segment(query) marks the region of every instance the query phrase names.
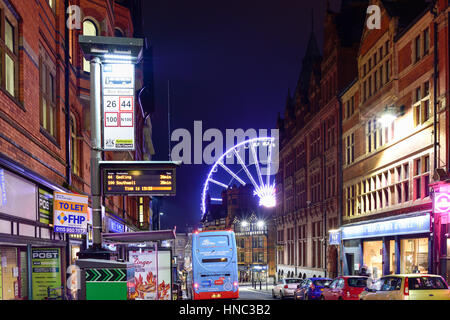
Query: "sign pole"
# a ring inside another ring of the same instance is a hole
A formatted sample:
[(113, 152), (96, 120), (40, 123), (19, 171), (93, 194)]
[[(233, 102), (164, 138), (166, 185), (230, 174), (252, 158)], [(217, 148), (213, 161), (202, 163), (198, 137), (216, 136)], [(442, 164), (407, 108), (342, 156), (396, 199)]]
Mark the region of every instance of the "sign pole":
[(91, 60), (90, 67), (90, 105), (91, 121), (90, 125), (91, 129), (91, 191), (92, 200), (93, 242), (94, 250), (101, 248), (102, 239), (101, 238), (102, 225), (101, 208), (101, 198), (100, 175), (99, 164), (102, 159), (101, 154), (102, 150), (101, 145), (101, 63), (99, 57), (95, 57)]

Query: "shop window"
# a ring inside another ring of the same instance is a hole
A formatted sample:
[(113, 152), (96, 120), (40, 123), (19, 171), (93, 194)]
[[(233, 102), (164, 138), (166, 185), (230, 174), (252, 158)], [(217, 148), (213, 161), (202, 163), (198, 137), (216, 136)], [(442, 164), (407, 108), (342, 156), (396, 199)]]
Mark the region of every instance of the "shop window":
[(2, 247), (0, 250), (1, 265), (0, 272), (1, 277), (0, 288), (0, 300), (13, 300), (19, 298), (19, 268), (18, 263), (17, 248)]
[(369, 274), (375, 279), (376, 279), (382, 276), (382, 241), (363, 241), (363, 263), (367, 266)]
[(390, 274), (394, 274), (397, 273), (396, 270), (396, 264), (395, 245), (395, 240), (390, 240), (389, 243), (389, 254), (388, 252), (389, 258), (389, 270)]
[(417, 239), (402, 239), (400, 244), (401, 252), (400, 273), (404, 274), (419, 273), (428, 273), (428, 238), (419, 238)]

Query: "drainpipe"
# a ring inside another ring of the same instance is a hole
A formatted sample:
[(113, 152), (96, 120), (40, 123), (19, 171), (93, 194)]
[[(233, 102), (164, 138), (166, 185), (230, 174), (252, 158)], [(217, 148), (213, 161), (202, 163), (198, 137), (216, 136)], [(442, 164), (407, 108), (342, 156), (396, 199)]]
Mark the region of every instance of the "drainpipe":
[[(71, 176), (72, 172), (71, 163), (71, 146), (70, 123), (70, 112), (69, 89), (70, 74), (69, 43), (69, 30), (66, 24), (65, 29), (65, 38), (64, 42), (65, 60), (65, 97), (64, 95), (65, 103), (65, 127), (66, 149), (66, 182), (69, 187), (71, 184)], [(65, 16), (65, 21), (69, 20), (69, 16), (67, 10), (69, 6), (69, 0), (64, 0)]]

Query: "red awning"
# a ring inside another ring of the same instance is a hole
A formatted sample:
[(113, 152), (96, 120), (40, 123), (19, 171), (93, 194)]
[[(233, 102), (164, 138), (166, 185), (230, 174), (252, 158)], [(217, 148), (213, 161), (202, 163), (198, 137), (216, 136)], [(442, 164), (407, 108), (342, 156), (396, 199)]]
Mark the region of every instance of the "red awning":
[(164, 230), (150, 231), (138, 232), (116, 233), (103, 233), (102, 235), (103, 241), (114, 243), (130, 243), (147, 242), (161, 240), (168, 240), (176, 238), (176, 229), (171, 230)]

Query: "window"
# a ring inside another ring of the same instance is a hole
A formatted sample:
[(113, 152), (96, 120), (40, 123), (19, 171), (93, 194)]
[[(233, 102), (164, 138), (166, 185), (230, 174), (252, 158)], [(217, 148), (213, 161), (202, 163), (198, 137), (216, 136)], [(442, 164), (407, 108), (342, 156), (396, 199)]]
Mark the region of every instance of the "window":
[(430, 42), (429, 33), (429, 29), (427, 28), (423, 33), (423, 49), (424, 55), (428, 53), (429, 52)]
[(428, 273), (428, 238), (418, 238), (414, 239), (401, 239), (400, 242), (400, 273), (404, 274), (421, 273)]
[(46, 54), (40, 58), (40, 125), (47, 133), (56, 138), (57, 131), (56, 118), (55, 84), (55, 73), (54, 66), (51, 66), (52, 63)]
[(16, 97), (18, 96), (17, 88), (18, 68), (18, 26), (16, 21), (10, 16), (6, 16), (5, 11), (0, 9), (0, 16), (3, 22), (1, 25), (2, 27), (0, 34), (0, 55), (1, 59), (0, 64), (3, 67), (1, 71), (1, 87), (7, 91), (11, 96)]
[[(90, 36), (96, 36), (98, 35), (98, 31), (96, 26), (94, 22), (90, 20), (85, 20), (83, 23), (83, 35)], [(83, 58), (83, 70), (86, 72), (90, 72), (90, 62)]]
[[(417, 87), (414, 92), (414, 102), (413, 106), (414, 126), (418, 126), (418, 125), (422, 124), (431, 118), (430, 93), (430, 88), (429, 81), (426, 81), (422, 87)], [(423, 96), (421, 95), (423, 91)]]
[(429, 196), (430, 168), (430, 159), (429, 155), (425, 155), (425, 156), (418, 158), (414, 160), (414, 175), (413, 179), (414, 183), (414, 200), (422, 199)]
[(75, 117), (72, 113), (71, 116), (71, 124), (70, 128), (71, 138), (70, 144), (71, 148), (71, 160), (72, 172), (77, 175), (79, 175), (79, 159), (78, 150), (77, 129), (77, 122)]
[(415, 62), (419, 61), (420, 59), (421, 46), (420, 41), (420, 36), (417, 36), (415, 39)]
[(115, 28), (114, 36), (117, 37), (124, 37), (124, 33), (121, 29), (117, 28)]
[(144, 225), (144, 204), (143, 197), (139, 197), (139, 223), (141, 227)]
[(354, 144), (354, 133), (348, 135), (345, 140), (346, 152), (346, 163), (347, 165), (353, 163), (354, 161), (354, 153), (355, 149)]
[(387, 60), (386, 63), (385, 70), (386, 68), (385, 73), (386, 81), (384, 82), (388, 83), (390, 80), (390, 60)]

